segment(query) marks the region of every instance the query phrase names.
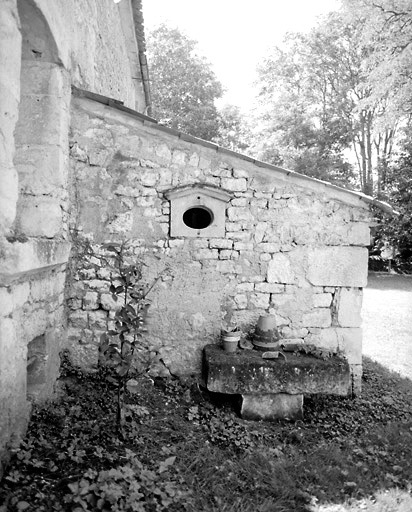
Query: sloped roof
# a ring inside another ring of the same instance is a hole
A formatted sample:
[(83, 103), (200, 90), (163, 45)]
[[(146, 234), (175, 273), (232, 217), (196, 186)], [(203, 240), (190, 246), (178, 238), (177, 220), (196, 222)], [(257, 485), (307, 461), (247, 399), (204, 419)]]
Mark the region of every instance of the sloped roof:
[(139, 59), (141, 70), (144, 91), (147, 109), (147, 113), (151, 115), (152, 106), (151, 97), (149, 75), (146, 53), (146, 46), (144, 26), (144, 21), (142, 7), (142, 0), (132, 0), (132, 7), (136, 38), (138, 45)]
[(338, 186), (328, 182), (314, 178), (271, 164), (261, 161), (249, 156), (222, 147), (214, 143), (210, 142), (162, 125), (158, 121), (151, 117), (140, 113), (125, 106), (121, 101), (117, 100), (72, 86), (72, 91), (75, 96), (89, 99), (108, 106), (122, 112), (127, 115), (139, 120), (143, 123), (149, 125), (155, 129), (177, 137), (181, 140), (216, 150), (220, 154), (225, 155), (229, 155), (253, 164), (260, 168), (275, 171), (278, 173), (295, 178), (299, 181), (305, 182), (309, 185), (316, 187), (320, 189), (338, 192), (352, 199), (356, 199), (369, 205), (375, 206), (384, 212), (393, 215), (397, 214), (390, 205), (365, 194)]

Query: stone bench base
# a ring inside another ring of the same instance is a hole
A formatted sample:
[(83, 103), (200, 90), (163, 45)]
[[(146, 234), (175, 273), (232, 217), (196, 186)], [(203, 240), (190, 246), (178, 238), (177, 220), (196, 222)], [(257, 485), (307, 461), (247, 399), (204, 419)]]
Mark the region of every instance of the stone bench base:
[(345, 396), (349, 394), (351, 381), (348, 363), (340, 358), (334, 357), (325, 360), (306, 355), (299, 355), (287, 354), (287, 358), (271, 359), (263, 359), (261, 353), (255, 350), (239, 350), (234, 353), (226, 353), (219, 345), (209, 345), (204, 348), (203, 376), (207, 389), (213, 392), (242, 395), (241, 416), (246, 419), (264, 419), (268, 420), (283, 419), (298, 419), (303, 417), (303, 396), (310, 394), (331, 394)]
[(273, 394), (248, 394), (242, 395), (241, 417), (250, 420), (257, 420), (300, 419), (303, 417), (303, 394), (298, 394), (275, 393)]

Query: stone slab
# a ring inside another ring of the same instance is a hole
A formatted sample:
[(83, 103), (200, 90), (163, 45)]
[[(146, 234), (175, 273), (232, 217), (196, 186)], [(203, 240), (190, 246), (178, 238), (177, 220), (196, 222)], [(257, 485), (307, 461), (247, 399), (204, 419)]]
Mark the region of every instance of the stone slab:
[(204, 380), (209, 391), (231, 394), (265, 394), (286, 393), (291, 395), (302, 394), (329, 394), (345, 396), (349, 393), (351, 383), (349, 365), (347, 361), (337, 357), (332, 357), (325, 360), (311, 356), (303, 355), (286, 354), (286, 359), (282, 357), (277, 359), (263, 359), (260, 352), (253, 350), (239, 350), (234, 353), (225, 353), (219, 345), (207, 345), (204, 349), (204, 360), (203, 364)]
[(241, 417), (250, 420), (276, 420), (283, 419), (295, 420), (303, 418), (303, 394), (298, 394), (292, 395), (284, 393), (276, 394), (242, 394)]
[(363, 287), (367, 286), (367, 272), (368, 252), (366, 248), (362, 247), (327, 246), (313, 249), (308, 252), (308, 265), (307, 278), (312, 285), (319, 286)]

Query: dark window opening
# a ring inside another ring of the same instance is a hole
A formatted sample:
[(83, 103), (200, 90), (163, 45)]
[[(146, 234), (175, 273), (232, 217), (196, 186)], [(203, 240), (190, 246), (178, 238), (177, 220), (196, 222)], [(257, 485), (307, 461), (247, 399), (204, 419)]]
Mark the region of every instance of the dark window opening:
[(203, 207), (192, 207), (187, 210), (183, 215), (183, 221), (185, 225), (193, 229), (205, 229), (211, 224), (213, 220), (213, 216), (211, 211)]

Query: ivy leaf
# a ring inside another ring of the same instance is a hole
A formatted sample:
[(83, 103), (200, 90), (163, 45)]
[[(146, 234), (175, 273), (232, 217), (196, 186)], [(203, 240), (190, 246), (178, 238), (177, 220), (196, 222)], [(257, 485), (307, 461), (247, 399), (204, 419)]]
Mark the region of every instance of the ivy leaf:
[(174, 463), (176, 459), (176, 456), (172, 456), (163, 461), (160, 463), (158, 472), (161, 473), (162, 473), (168, 470), (170, 466), (172, 466)]

